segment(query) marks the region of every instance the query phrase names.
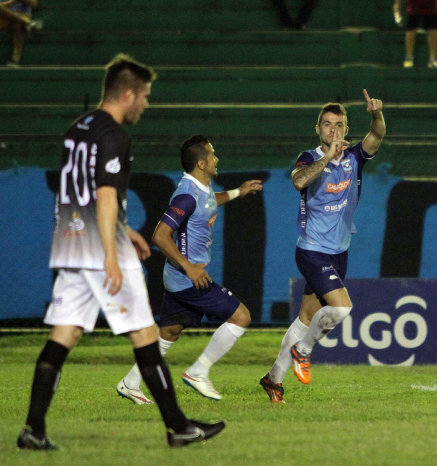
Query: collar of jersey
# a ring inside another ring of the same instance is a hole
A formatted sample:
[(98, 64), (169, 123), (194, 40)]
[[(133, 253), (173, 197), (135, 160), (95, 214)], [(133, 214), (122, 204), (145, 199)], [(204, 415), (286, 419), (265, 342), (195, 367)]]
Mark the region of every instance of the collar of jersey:
[(209, 186), (206, 186), (201, 183), (201, 182), (191, 175), (185, 172), (183, 178), (189, 179), (191, 181), (196, 184), (197, 187), (206, 193), (209, 193)]
[[(344, 152), (343, 150), (342, 156), (337, 160), (333, 159), (328, 163), (331, 163), (335, 165), (339, 166), (341, 161), (344, 156)], [(325, 155), (321, 148), (321, 146), (318, 146), (316, 149), (317, 154), (321, 156), (322, 157)]]

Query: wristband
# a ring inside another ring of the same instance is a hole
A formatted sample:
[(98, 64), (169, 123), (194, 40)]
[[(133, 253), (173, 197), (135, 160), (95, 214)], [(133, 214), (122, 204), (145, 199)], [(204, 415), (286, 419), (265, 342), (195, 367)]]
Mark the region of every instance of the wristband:
[(240, 189), (238, 188), (236, 189), (235, 189), (227, 191), (228, 196), (230, 201), (238, 197), (239, 197), (240, 193)]

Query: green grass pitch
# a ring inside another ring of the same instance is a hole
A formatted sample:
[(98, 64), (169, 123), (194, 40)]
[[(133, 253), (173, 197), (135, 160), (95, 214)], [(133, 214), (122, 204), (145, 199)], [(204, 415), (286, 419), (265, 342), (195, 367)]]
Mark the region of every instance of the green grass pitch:
[(218, 402), (201, 397), (181, 382), (181, 375), (200, 353), (210, 338), (210, 334), (184, 334), (167, 355), (181, 407), (187, 415), (200, 420), (227, 420), (227, 428), (220, 436), (202, 444), (191, 445), (182, 449), (167, 448), (164, 428), (156, 405), (138, 406), (117, 396), (115, 386), (133, 364), (133, 354), (127, 338), (98, 333), (84, 337), (79, 345), (69, 356), (48, 415), (48, 434), (61, 450), (54, 452), (17, 451), (16, 438), (23, 425), (27, 411), (35, 361), (48, 334), (0, 335), (0, 452), (2, 465), (209, 465), (407, 465), (437, 465), (437, 366), (387, 367), (312, 365), (312, 383), (307, 386), (301, 385), (290, 371), (284, 381), (286, 405), (272, 405), (258, 382), (270, 367), (279, 349), (284, 329), (276, 331), (251, 331), (239, 340), (231, 352), (212, 368), (210, 376), (215, 386), (223, 395), (223, 400)]

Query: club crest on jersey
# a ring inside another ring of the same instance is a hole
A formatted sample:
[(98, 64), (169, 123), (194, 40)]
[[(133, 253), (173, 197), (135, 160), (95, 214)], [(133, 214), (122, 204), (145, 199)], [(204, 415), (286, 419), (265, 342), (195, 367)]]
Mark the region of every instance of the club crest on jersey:
[(351, 173), (352, 171), (352, 167), (350, 159), (346, 159), (342, 161), (341, 164), (345, 173)]
[(120, 172), (121, 166), (119, 159), (119, 157), (115, 157), (117, 158), (110, 160), (106, 163), (105, 168), (106, 172), (113, 174)]

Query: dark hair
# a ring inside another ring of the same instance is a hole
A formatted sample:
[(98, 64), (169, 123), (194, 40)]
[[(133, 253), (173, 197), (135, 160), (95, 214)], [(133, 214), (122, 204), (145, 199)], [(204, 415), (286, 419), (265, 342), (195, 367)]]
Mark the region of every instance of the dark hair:
[(127, 54), (119, 53), (105, 67), (106, 72), (103, 83), (102, 98), (116, 98), (120, 96), (122, 92), (128, 89), (133, 89), (135, 93), (145, 83), (154, 81), (157, 76), (154, 69), (135, 60)]
[(203, 135), (193, 135), (182, 143), (181, 148), (181, 163), (183, 168), (185, 172), (189, 173), (193, 171), (195, 167), (198, 160), (206, 158), (207, 152), (204, 146), (210, 142), (207, 136)]
[(338, 103), (328, 103), (324, 105), (323, 106), (319, 114), (317, 122), (317, 125), (320, 125), (320, 123), (324, 114), (329, 112), (332, 113), (336, 115), (343, 115), (343, 117), (346, 121), (346, 126), (347, 124), (347, 113), (345, 108), (342, 104)]

